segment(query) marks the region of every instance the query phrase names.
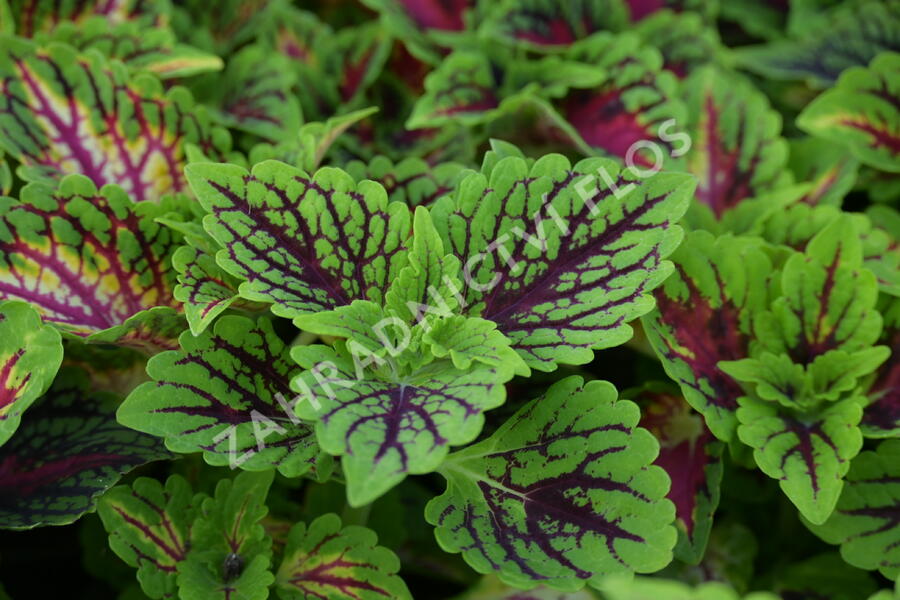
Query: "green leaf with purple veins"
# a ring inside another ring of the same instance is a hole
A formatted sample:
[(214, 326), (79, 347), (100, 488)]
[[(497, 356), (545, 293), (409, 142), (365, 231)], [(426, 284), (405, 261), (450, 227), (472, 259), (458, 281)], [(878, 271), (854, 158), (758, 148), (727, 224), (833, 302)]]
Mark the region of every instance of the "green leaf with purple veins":
[(888, 440), (881, 443), (876, 450), (863, 452), (852, 463), (843, 492), (831, 517), (823, 523), (810, 525), (810, 529), (827, 542), (841, 545), (840, 552), (845, 561), (856, 567), (869, 570), (879, 570), (886, 578), (895, 579), (900, 575), (900, 440)]
[(62, 525), (74, 522), (83, 514), (93, 510), (96, 498), (117, 482), (122, 475), (147, 462), (171, 458), (156, 438), (126, 428), (115, 421), (115, 409), (119, 399), (111, 393), (91, 390), (88, 373), (73, 367), (65, 367), (60, 372), (49, 391), (26, 412), (16, 433), (0, 450), (0, 528), (23, 529), (46, 525)]
[(600, 31), (618, 31), (624, 29), (628, 22), (628, 11), (625, 3), (619, 0), (577, 0), (566, 4), (544, 0), (504, 0), (497, 3), (485, 26), (487, 32), (497, 36), (502, 40), (531, 49), (545, 51), (559, 50)]
[(125, 22), (112, 25), (104, 17), (92, 17), (80, 23), (62, 22), (48, 35), (35, 36), (40, 44), (58, 42), (69, 44), (81, 53), (93, 48), (110, 58), (120, 60), (133, 72), (148, 71), (164, 79), (187, 77), (200, 73), (222, 70), (223, 61), (217, 56), (177, 42), (173, 33), (167, 28), (148, 28), (133, 22)]
[(651, 345), (661, 360), (667, 374), (678, 383), (688, 403), (703, 415), (710, 430), (721, 440), (731, 440), (737, 423), (735, 414), (738, 399), (744, 392), (735, 380), (719, 368), (719, 361), (743, 359), (749, 356), (754, 316), (765, 307), (767, 299), (767, 280), (772, 271), (772, 264), (759, 242), (749, 238), (726, 236), (715, 238), (706, 231), (689, 233), (685, 242), (672, 256), (676, 272), (655, 292), (656, 308), (642, 320)]
[(437, 542), (448, 552), (462, 552), (464, 559), (479, 573), (496, 573), (506, 582), (525, 589), (541, 584), (564, 591), (576, 591), (587, 583), (597, 587), (605, 576), (615, 573), (654, 572), (670, 562), (676, 539), (674, 506), (665, 496), (670, 484), (663, 469), (651, 465), (660, 448), (650, 432), (637, 427), (640, 416), (639, 408), (630, 401), (616, 400), (616, 390), (609, 382), (595, 381), (585, 384), (576, 376), (555, 383), (544, 396), (527, 404), (487, 439), (449, 456), (439, 470), (449, 482), (445, 493), (429, 502), (425, 518), (436, 527)]
[(205, 494), (193, 494), (188, 482), (179, 475), (172, 475), (164, 486), (152, 478), (137, 478), (130, 486), (118, 486), (108, 491), (98, 502), (98, 512), (109, 535), (109, 547), (127, 564), (138, 569), (137, 576), (143, 591), (152, 599), (172, 598), (177, 594), (176, 581), (177, 571), (184, 563), (190, 550), (191, 532)]
[(759, 349), (776, 354), (788, 354), (795, 363), (808, 364), (829, 350), (841, 350), (850, 353), (867, 348), (876, 341), (881, 330), (882, 319), (875, 306), (878, 293), (878, 283), (874, 275), (862, 266), (862, 245), (856, 236), (847, 236), (847, 224), (840, 219), (827, 225), (807, 245), (805, 254), (794, 253), (785, 263), (779, 276), (779, 293), (767, 310), (759, 312), (755, 319), (755, 330)]
[(341, 521), (335, 514), (325, 514), (308, 525), (302, 522), (294, 525), (289, 534), (283, 560), (276, 576), (276, 589), (279, 597), (285, 600), (304, 600), (314, 598), (327, 598), (333, 600), (380, 600), (384, 598), (403, 600), (412, 598), (404, 582), (397, 574), (400, 568), (400, 560), (388, 549), (377, 545), (377, 536), (371, 529), (353, 525), (342, 528)]
[[(900, 52), (885, 52), (875, 57), (869, 65), (850, 68), (842, 74), (835, 87), (822, 94), (807, 106), (797, 119), (798, 126), (805, 131), (834, 143), (844, 146), (863, 163), (883, 171), (900, 172), (900, 75)], [(897, 2), (898, 19), (900, 23), (900, 2)]]
[(235, 165), (194, 163), (185, 170), (202, 205), (211, 214), (204, 219), (205, 228), (223, 247), (216, 260), (229, 274), (244, 280), (239, 289), (241, 296), (249, 300), (273, 303), (272, 310), (276, 315), (290, 318), (346, 305), (355, 299), (383, 300), (385, 291), (407, 261), (403, 243), (410, 230), (410, 210), (401, 203), (389, 203), (384, 188), (374, 182), (364, 181), (357, 184), (348, 174), (336, 168), (324, 167), (311, 176), (282, 162), (266, 161), (255, 166), (252, 174)]
[[(736, 64), (771, 78), (807, 80), (819, 87), (830, 87), (846, 69), (864, 66), (880, 52), (900, 49), (900, 37), (896, 34), (900, 23), (900, 4), (895, 0), (866, 0), (857, 2), (841, 3), (832, 11), (815, 10), (796, 18), (800, 35), (791, 39), (782, 39), (763, 45), (744, 46), (733, 53)], [(792, 3), (791, 10), (793, 19), (796, 6)]]
[(131, 393), (118, 410), (119, 422), (141, 431), (163, 437), (171, 450), (183, 453), (203, 451), (205, 460), (212, 465), (236, 465), (251, 472), (277, 467), (282, 474), (293, 477), (312, 471), (327, 470), (327, 462), (322, 464), (311, 426), (295, 418), (289, 382), (298, 370), (284, 344), (274, 332), (268, 320), (262, 317), (255, 322), (239, 316), (224, 316), (198, 337), (186, 332), (180, 337), (181, 350), (158, 354), (148, 362), (147, 371), (153, 381), (142, 384)]
[(164, 25), (167, 21), (170, 8), (168, 0), (162, 0), (148, 3), (140, 0), (90, 0), (86, 2), (60, 2), (44, 0), (0, 0), (0, 31), (4, 31), (24, 37), (32, 37), (39, 33), (51, 31), (70, 22), (84, 24), (84, 22), (99, 16), (111, 24), (126, 22), (134, 22), (144, 27)]
[(43, 325), (38, 314), (29, 305), (19, 302), (0, 302), (0, 447), (10, 438), (19, 426), (23, 413), (50, 385), (60, 366), (63, 356), (62, 342), (59, 333), (52, 327)]
[(275, 467), (286, 476), (295, 477), (311, 471), (319, 477), (327, 476), (329, 461), (323, 461), (310, 424), (300, 421), (294, 414), (294, 404), (289, 382), (298, 369), (267, 319), (261, 318), (254, 322), (243, 317), (225, 315), (213, 327), (196, 337), (187, 331), (180, 337), (181, 350), (155, 355), (147, 365), (147, 372), (153, 380), (135, 388), (118, 410), (119, 421), (128, 426), (166, 439), (166, 445), (175, 452), (203, 452), (205, 461), (213, 465), (234, 465), (250, 471), (259, 471)]
[(672, 483), (667, 496), (675, 504), (678, 541), (674, 550), (675, 557), (689, 564), (697, 564), (703, 558), (712, 527), (714, 514), (719, 504), (722, 475), (722, 458), (723, 444), (716, 440), (699, 414), (693, 412), (683, 397), (669, 386), (651, 383), (636, 392), (633, 397), (643, 413), (639, 424), (654, 434), (660, 445), (660, 452), (654, 463), (666, 470)]
[(741, 77), (713, 67), (698, 70), (681, 84), (688, 107), (687, 131), (691, 141), (690, 149), (685, 156), (687, 170), (700, 178), (697, 193), (698, 208), (718, 219), (742, 201), (776, 189), (788, 182), (785, 170), (788, 152), (787, 142), (781, 137), (781, 116), (770, 107), (766, 96)]
[(781, 488), (805, 518), (814, 523), (823, 523), (833, 511), (844, 483), (843, 478), (850, 466), (850, 461), (862, 448), (862, 436), (858, 427), (862, 414), (862, 398), (852, 397), (828, 404), (814, 412), (785, 412), (776, 403), (743, 396), (737, 414), (740, 425), (738, 435), (741, 441), (753, 448), (755, 461), (762, 471), (779, 482)]
[(172, 256), (173, 267), (178, 273), (178, 284), (173, 291), (174, 298), (183, 303), (185, 316), (194, 335), (199, 335), (222, 313), (230, 307), (258, 310), (265, 310), (267, 306), (245, 301), (238, 296), (239, 281), (223, 270), (216, 262), (213, 256), (193, 246), (182, 246)]
[(379, 357), (377, 353), (353, 344), (338, 343), (334, 349), (319, 345), (294, 347), (292, 357), (306, 370), (294, 380), (293, 387), (298, 393), (297, 414), (303, 419), (315, 419), (318, 442), (327, 453), (341, 456), (349, 504), (359, 507), (374, 500), (404, 479), (407, 475), (434, 471), (449, 452), (449, 446), (467, 444), (476, 438), (484, 423), (484, 411), (500, 406), (505, 398), (504, 384), (513, 374), (504, 369), (477, 363), (466, 370), (456, 369), (449, 360), (438, 360), (422, 365), (409, 365), (421, 352), (416, 345), (401, 346), (394, 355)]
[(272, 554), (272, 539), (260, 522), (267, 514), (266, 498), (274, 477), (274, 470), (257, 473), (242, 472), (233, 479), (219, 481), (213, 498), (205, 498), (191, 533), (191, 549), (178, 572), (177, 582), (180, 600), (264, 600), (268, 598), (269, 588), (275, 578), (269, 570)]
[(675, 224), (685, 212), (694, 186), (691, 175), (662, 172), (641, 180), (607, 159), (586, 159), (573, 166), (561, 155), (550, 154), (530, 166), (518, 157), (507, 157), (496, 163), (489, 175), (470, 173), (459, 185), (455, 196), (442, 198), (431, 210), (432, 219), (443, 239), (443, 248), (459, 257), (463, 270), (465, 307), (469, 315), (493, 320), (530, 367), (550, 372), (559, 363), (582, 364), (591, 361), (593, 350), (623, 344), (633, 333), (627, 323), (653, 309), (652, 291), (671, 273), (671, 265), (664, 259), (681, 243), (682, 230)]
[(451, 193), (462, 176), (464, 169), (463, 165), (455, 163), (443, 163), (433, 166), (419, 158), (406, 158), (396, 163), (384, 156), (378, 156), (367, 163), (360, 161), (352, 161), (345, 166), (348, 173), (358, 181), (365, 179), (376, 181), (384, 187), (390, 200), (402, 202), (411, 207), (422, 205), (429, 206), (441, 197)]
[(72, 172), (88, 176), (98, 186), (113, 182), (123, 187), (133, 200), (158, 200), (165, 195), (186, 190), (187, 185), (182, 172), (186, 163), (185, 144), (197, 145), (206, 155), (223, 156), (230, 146), (230, 138), (225, 130), (212, 128), (205, 108), (193, 104), (190, 94), (180, 87), (164, 92), (160, 81), (147, 73), (129, 77), (125, 66), (115, 61), (110, 62), (95, 51), (78, 54), (71, 46), (55, 43), (42, 46), (18, 38), (2, 37), (0, 41), (0, 75), (5, 81), (0, 96), (0, 146), (24, 165), (56, 178)]
[(289, 139), (297, 133), (301, 124), (300, 106), (291, 89), (295, 82), (294, 72), (286, 58), (259, 44), (255, 44), (243, 48), (229, 58), (223, 73), (207, 76), (192, 86), (196, 96), (211, 105), (217, 107), (213, 114), (223, 125), (253, 134), (267, 140), (276, 141)]
[[(187, 210), (186, 201), (169, 198), (160, 203), (143, 202), (133, 203), (119, 187), (106, 186), (99, 191), (90, 180), (78, 174), (64, 177), (56, 186), (48, 182), (32, 183), (21, 189), (20, 200), (0, 197), (0, 298), (22, 299), (32, 303), (46, 322), (55, 324), (68, 333), (99, 342), (167, 348), (184, 328), (182, 318), (172, 311), (179, 306), (172, 295), (176, 275), (171, 266), (171, 255), (181, 242), (181, 236), (156, 222), (155, 218), (167, 212)], [(163, 307), (148, 314), (155, 307)]]

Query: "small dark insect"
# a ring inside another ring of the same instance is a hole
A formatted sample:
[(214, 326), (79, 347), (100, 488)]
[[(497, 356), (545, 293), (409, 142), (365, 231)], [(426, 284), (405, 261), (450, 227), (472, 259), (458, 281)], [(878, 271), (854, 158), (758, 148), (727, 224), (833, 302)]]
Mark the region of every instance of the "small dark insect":
[(244, 565), (244, 560), (238, 553), (229, 553), (226, 557), (223, 563), (223, 577), (225, 582), (228, 582), (238, 577), (242, 572)]

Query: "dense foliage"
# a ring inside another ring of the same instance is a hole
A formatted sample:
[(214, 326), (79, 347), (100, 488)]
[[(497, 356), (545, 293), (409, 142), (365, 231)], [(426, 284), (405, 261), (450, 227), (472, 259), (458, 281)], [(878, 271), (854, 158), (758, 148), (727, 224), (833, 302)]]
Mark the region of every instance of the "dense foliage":
[(890, 600), (900, 588), (900, 76), (900, 0), (319, 0), (0, 0), (0, 529), (0, 597), (210, 600), (358, 600), (423, 598), (469, 600)]

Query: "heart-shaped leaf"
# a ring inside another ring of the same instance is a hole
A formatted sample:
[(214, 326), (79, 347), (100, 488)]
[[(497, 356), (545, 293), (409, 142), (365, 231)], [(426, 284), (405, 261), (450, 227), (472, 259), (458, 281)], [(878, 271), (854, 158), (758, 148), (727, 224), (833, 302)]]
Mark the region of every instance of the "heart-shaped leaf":
[(0, 307), (0, 445), (6, 442), (19, 426), (24, 411), (48, 389), (63, 359), (63, 348), (59, 333), (51, 327), (42, 325), (39, 315), (28, 305), (18, 302), (1, 302)]
[(500, 160), (485, 173), (471, 173), (459, 185), (455, 197), (442, 197), (431, 210), (433, 221), (443, 239), (443, 248), (458, 257), (463, 267), (465, 309), (472, 315), (494, 321), (531, 368), (550, 371), (559, 363), (581, 364), (592, 360), (593, 350), (621, 344), (632, 335), (628, 322), (653, 308), (649, 293), (670, 274), (669, 263), (664, 260), (681, 242), (681, 229), (675, 224), (683, 213), (693, 189), (691, 176), (663, 172), (642, 180), (606, 159), (586, 159), (573, 166), (561, 155), (547, 155), (529, 167), (525, 160), (511, 156)]
[(90, 390), (88, 373), (76, 368), (68, 367), (62, 369), (47, 394), (27, 411), (17, 432), (0, 450), (0, 528), (26, 529), (42, 525), (62, 525), (74, 522), (84, 513), (93, 509), (96, 498), (117, 482), (121, 475), (145, 463), (172, 457), (156, 438), (126, 428), (116, 422), (114, 411), (119, 398), (109, 393)]
[(373, 531), (359, 526), (342, 527), (340, 519), (333, 513), (318, 518), (308, 526), (304, 523), (295, 524), (289, 533), (283, 560), (276, 577), (276, 588), (282, 600), (303, 600), (311, 598), (327, 598), (337, 600), (378, 600), (384, 598), (404, 600), (412, 597), (397, 573), (401, 563), (389, 549), (376, 545), (377, 537)]
[(440, 469), (449, 483), (445, 493), (428, 504), (425, 518), (436, 527), (437, 542), (448, 552), (462, 552), (466, 561), (479, 573), (494, 572), (511, 585), (527, 588), (542, 584), (564, 591), (576, 591), (586, 583), (598, 586), (605, 575), (619, 572), (654, 572), (670, 562), (677, 534), (672, 526), (674, 507), (665, 497), (669, 484), (663, 469), (651, 465), (660, 448), (649, 431), (636, 427), (641, 413), (634, 403), (616, 399), (616, 389), (608, 382), (596, 381), (583, 385), (579, 377), (571, 377), (554, 384), (544, 396), (527, 404), (487, 439), (449, 456)]
[(132, 392), (118, 410), (119, 421), (130, 427), (165, 438), (168, 447), (177, 452), (204, 452), (204, 459), (212, 465), (231, 465), (254, 471), (276, 467), (287, 476), (298, 476), (319, 466), (319, 452), (310, 426), (298, 420), (293, 413), (289, 383), (296, 370), (287, 349), (264, 317), (256, 321), (236, 316), (224, 316), (211, 329), (196, 337), (187, 331), (180, 338), (181, 350), (158, 354), (149, 361), (146, 371), (154, 381), (142, 384)]
[(179, 87), (165, 93), (156, 77), (141, 74), (130, 79), (124, 64), (106, 61), (98, 52), (77, 53), (71, 46), (57, 43), (41, 46), (19, 38), (4, 36), (0, 41), (0, 75), (5, 82), (0, 95), (5, 102), (0, 114), (0, 145), (23, 164), (37, 170), (29, 176), (49, 175), (57, 177), (70, 173), (82, 173), (99, 186), (112, 182), (122, 186), (133, 200), (156, 200), (187, 188), (182, 171), (186, 163), (185, 144), (195, 144), (207, 155), (222, 156), (231, 144), (227, 131), (212, 128), (204, 108), (194, 105), (189, 94)]

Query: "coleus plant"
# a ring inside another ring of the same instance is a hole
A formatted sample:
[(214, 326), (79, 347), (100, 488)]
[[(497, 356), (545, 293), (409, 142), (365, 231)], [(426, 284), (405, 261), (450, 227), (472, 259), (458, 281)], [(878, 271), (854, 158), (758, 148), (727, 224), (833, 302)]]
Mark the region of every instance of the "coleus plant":
[[(889, 600), (900, 586), (900, 213), (900, 4), (871, 0), (771, 3), (670, 1), (421, 0), (180, 2), (0, 0), (0, 528), (0, 597), (70, 596), (197, 600), (446, 598), (591, 600), (824, 598)], [(28, 577), (50, 544), (67, 573), (57, 581)]]

